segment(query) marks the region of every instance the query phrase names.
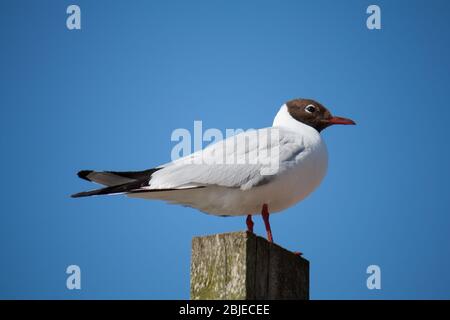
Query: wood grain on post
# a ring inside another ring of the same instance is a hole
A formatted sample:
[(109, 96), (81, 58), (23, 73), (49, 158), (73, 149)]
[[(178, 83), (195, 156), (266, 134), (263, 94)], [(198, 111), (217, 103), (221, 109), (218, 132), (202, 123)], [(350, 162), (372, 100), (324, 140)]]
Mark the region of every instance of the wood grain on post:
[(192, 243), (191, 274), (190, 294), (192, 299), (239, 299), (243, 300), (264, 299), (300, 299), (305, 300), (309, 299), (309, 261), (289, 251), (260, 237), (248, 232), (234, 232), (193, 238)]

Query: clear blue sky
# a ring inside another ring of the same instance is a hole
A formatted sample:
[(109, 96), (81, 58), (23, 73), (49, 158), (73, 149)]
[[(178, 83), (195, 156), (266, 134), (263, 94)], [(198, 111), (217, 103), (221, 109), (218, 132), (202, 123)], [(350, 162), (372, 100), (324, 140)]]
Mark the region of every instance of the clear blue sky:
[[(80, 169), (132, 170), (148, 168), (170, 160), (172, 130), (179, 128), (192, 129), (194, 120), (202, 120), (204, 128), (255, 128), (269, 126), (281, 103), (298, 96), (318, 99), (338, 115), (350, 117), (359, 124), (355, 127), (332, 127), (323, 133), (330, 153), (329, 172), (319, 189), (303, 202), (271, 218), (275, 241), (290, 250), (301, 250), (311, 262), (311, 297), (315, 299), (380, 298), (450, 298), (450, 241), (449, 170), (450, 26), (450, 1), (375, 1), (382, 9), (382, 31), (369, 31), (366, 27), (366, 9), (373, 1), (95, 1), (0, 1), (0, 116), (1, 178), (0, 249), (0, 298), (189, 298), (190, 245), (192, 236), (244, 230), (244, 218), (211, 217), (193, 209), (122, 197), (71, 199), (69, 194), (93, 187), (74, 175)], [(74, 263), (82, 269), (82, 291), (67, 291), (65, 268)], [(82, 31), (66, 30), (66, 7), (75, 2), (82, 10)], [(382, 269), (382, 291), (366, 289), (366, 268), (373, 263)], [(261, 219), (255, 219), (257, 234), (265, 234)]]

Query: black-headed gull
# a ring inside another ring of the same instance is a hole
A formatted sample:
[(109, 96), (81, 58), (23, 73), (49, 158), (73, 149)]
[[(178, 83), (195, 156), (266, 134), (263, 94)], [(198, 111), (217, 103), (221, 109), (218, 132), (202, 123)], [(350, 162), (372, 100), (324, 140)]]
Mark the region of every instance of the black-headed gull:
[(164, 200), (171, 203), (192, 207), (213, 215), (228, 216), (246, 215), (247, 230), (253, 232), (252, 215), (261, 214), (266, 228), (268, 241), (273, 241), (269, 220), (269, 212), (278, 212), (287, 208), (302, 200), (318, 186), (326, 174), (328, 158), (326, 146), (320, 135), (321, 131), (329, 126), (336, 124), (348, 125), (355, 124), (352, 120), (334, 116), (321, 104), (311, 99), (295, 99), (284, 104), (275, 117), (272, 127), (247, 131), (210, 145), (204, 149), (166, 164), (148, 170), (123, 172), (107, 171), (102, 172), (87, 170), (79, 171), (78, 176), (83, 179), (105, 185), (104, 188), (75, 194), (71, 197), (82, 197), (98, 195), (124, 194), (130, 197), (139, 198)]

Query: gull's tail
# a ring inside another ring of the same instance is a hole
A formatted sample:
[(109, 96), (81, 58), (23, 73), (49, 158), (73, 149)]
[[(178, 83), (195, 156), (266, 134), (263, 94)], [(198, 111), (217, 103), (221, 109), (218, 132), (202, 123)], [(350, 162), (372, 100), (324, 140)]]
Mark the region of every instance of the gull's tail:
[(85, 180), (101, 184), (106, 186), (105, 188), (73, 194), (71, 197), (76, 198), (98, 195), (117, 194), (132, 192), (148, 185), (152, 174), (162, 168), (147, 169), (149, 170), (139, 171), (118, 172), (112, 171), (106, 171), (100, 172), (89, 170), (85, 170), (78, 172), (78, 177)]

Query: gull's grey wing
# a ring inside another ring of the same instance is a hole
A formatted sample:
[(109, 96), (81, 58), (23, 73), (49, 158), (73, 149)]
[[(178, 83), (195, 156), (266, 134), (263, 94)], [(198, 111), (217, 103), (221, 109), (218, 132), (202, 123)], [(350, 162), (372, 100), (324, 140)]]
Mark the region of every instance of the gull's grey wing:
[(162, 189), (185, 188), (214, 185), (239, 188), (246, 190), (271, 180), (274, 174), (284, 170), (294, 163), (296, 158), (304, 151), (303, 140), (299, 136), (278, 128), (266, 128), (262, 129), (247, 131), (208, 146), (203, 150), (192, 154), (165, 165), (159, 170), (153, 173), (147, 189)]

